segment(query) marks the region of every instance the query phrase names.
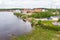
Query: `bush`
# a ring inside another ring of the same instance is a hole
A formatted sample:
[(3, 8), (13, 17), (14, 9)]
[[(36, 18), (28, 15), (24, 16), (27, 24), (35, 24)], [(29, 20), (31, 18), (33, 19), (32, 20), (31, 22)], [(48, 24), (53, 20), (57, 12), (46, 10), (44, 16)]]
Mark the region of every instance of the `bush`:
[(58, 19), (58, 22), (60, 22), (60, 19)]
[(49, 18), (50, 16), (54, 16), (54, 14), (52, 14), (49, 12), (36, 12), (38, 13), (34, 13), (30, 16), (36, 18)]
[(56, 31), (60, 31), (60, 26), (54, 26), (46, 25), (41, 26), (46, 29), (55, 30)]
[(20, 17), (23, 15), (20, 13), (14, 13), (15, 16)]
[(51, 30), (60, 31), (60, 26), (55, 26), (50, 22), (46, 21), (48, 22), (45, 22), (45, 25), (42, 21), (41, 24), (40, 26), (42, 27), (42, 28)]
[(41, 25), (41, 20), (38, 20), (38, 25)]
[(25, 19), (29, 17), (26, 15), (21, 16), (22, 19)]

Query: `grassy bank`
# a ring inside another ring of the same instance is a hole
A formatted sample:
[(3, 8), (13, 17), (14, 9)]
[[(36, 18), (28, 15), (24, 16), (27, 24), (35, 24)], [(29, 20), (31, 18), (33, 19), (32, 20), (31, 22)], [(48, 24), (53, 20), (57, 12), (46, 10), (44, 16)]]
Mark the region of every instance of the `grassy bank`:
[(40, 26), (35, 26), (35, 28), (31, 34), (29, 34), (22, 36), (18, 37), (18, 40), (52, 40), (55, 34), (55, 31), (53, 31), (41, 28)]
[[(33, 21), (29, 21), (33, 24), (34, 31), (33, 29), (32, 33), (24, 35), (17, 37), (16, 36), (16, 40), (60, 40), (60, 35), (59, 37), (60, 33), (59, 31), (58, 31), (47, 29), (46, 29), (39, 25), (41, 25), (41, 24), (39, 21), (37, 25), (36, 22), (38, 21), (31, 20)], [(46, 22), (42, 22), (43, 24), (47, 24), (51, 26), (52, 26), (51, 21), (50, 24), (48, 20), (48, 22), (44, 21)], [(25, 15), (20, 15), (22, 16), (18, 16), (24, 19), (28, 18), (28, 16), (26, 17), (21, 17)], [(14, 39), (13, 38), (13, 40), (14, 40)]]

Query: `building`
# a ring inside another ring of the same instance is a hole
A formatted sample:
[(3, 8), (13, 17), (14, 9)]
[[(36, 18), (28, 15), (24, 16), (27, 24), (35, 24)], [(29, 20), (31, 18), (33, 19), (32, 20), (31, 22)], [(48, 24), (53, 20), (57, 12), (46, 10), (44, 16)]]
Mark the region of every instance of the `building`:
[(33, 12), (42, 12), (42, 8), (35, 8), (34, 7)]
[(27, 14), (25, 13), (29, 13), (40, 12), (45, 12), (47, 10), (43, 8), (38, 8), (28, 9), (26, 8), (22, 10), (22, 13)]
[(26, 14), (27, 13), (33, 13), (33, 9), (24, 9), (23, 8), (22, 13)]
[(50, 19), (54, 21), (58, 21), (59, 18), (60, 20), (60, 16), (51, 16)]
[(52, 22), (52, 24), (56, 26), (60, 26), (60, 22)]
[(14, 10), (15, 13), (21, 13), (21, 10)]

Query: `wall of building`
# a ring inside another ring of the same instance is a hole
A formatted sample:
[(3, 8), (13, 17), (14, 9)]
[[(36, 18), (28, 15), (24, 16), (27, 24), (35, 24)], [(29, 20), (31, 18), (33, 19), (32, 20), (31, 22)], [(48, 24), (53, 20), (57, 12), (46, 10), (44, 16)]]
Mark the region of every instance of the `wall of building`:
[(42, 9), (40, 8), (36, 8), (32, 10), (34, 10), (34, 12), (42, 12)]
[(23, 8), (22, 13), (31, 13), (38, 12), (42, 12), (42, 9), (40, 8), (35, 8), (33, 9), (24, 9)]

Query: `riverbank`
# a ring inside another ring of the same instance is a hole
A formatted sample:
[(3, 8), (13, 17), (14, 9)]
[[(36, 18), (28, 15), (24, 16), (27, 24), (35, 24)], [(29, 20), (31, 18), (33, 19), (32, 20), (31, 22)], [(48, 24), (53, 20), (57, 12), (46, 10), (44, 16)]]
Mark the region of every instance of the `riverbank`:
[[(60, 31), (57, 31), (49, 29), (44, 28), (40, 25), (42, 25), (40, 21), (35, 20), (35, 18), (29, 17), (27, 16), (29, 15), (22, 14), (18, 14), (20, 15), (16, 14), (17, 17), (20, 17), (26, 21), (27, 19), (30, 23), (31, 22), (32, 25), (34, 29), (32, 33), (21, 36), (17, 37), (17, 40), (60, 40), (60, 36), (58, 35), (60, 35)], [(51, 25), (48, 21), (47, 23), (44, 24), (49, 24), (51, 27), (52, 23)], [(43, 21), (42, 23), (44, 23)], [(38, 24), (37, 25), (37, 23), (38, 23)]]

